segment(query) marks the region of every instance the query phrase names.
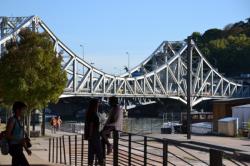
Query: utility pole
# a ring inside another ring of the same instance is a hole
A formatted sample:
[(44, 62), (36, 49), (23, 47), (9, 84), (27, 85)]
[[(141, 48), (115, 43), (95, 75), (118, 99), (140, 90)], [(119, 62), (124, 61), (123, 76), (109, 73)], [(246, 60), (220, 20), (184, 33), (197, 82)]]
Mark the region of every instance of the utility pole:
[(190, 129), (191, 121), (191, 117), (192, 103), (192, 85), (192, 52), (193, 48), (192, 43), (192, 39), (190, 35), (187, 39), (187, 46), (188, 44), (187, 51), (187, 139), (191, 139), (191, 127)]

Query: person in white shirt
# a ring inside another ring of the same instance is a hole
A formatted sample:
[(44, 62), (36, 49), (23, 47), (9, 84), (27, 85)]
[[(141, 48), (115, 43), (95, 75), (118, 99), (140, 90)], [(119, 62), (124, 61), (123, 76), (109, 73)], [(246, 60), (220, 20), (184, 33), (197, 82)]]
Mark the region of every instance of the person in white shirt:
[(109, 105), (113, 108), (110, 111), (109, 116), (107, 120), (101, 133), (102, 135), (103, 141), (107, 146), (107, 154), (109, 154), (111, 153), (113, 148), (112, 149), (112, 144), (109, 142), (108, 137), (109, 137), (111, 132), (115, 130), (119, 131), (122, 130), (123, 114), (123, 112), (119, 104), (118, 103), (118, 98), (114, 96), (109, 98)]

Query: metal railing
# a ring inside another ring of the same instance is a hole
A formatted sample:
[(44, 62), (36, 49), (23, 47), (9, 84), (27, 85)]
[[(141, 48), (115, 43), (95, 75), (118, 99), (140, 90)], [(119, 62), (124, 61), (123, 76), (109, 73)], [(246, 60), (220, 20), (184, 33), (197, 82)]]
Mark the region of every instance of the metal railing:
[[(64, 123), (61, 125), (59, 130), (57, 131), (61, 131), (71, 133), (75, 133), (80, 134), (84, 132), (84, 123), (79, 123), (75, 121), (70, 121), (72, 122), (68, 122)], [(52, 125), (51, 127), (50, 123), (46, 123), (45, 125), (46, 129), (51, 130), (52, 130)]]
[[(151, 166), (184, 165), (191, 165), (189, 166), (197, 165), (201, 166), (206, 165), (219, 166), (226, 165), (245, 166), (250, 164), (246, 162), (239, 160), (238, 156), (234, 154), (233, 150), (229, 148), (223, 150), (216, 146), (202, 143), (198, 144), (188, 141), (179, 141), (167, 139), (161, 139), (135, 134), (115, 131), (113, 133), (113, 153), (110, 155), (105, 155), (105, 165), (124, 166), (136, 166), (147, 165)], [(84, 135), (68, 135), (66, 136), (50, 138), (49, 141), (49, 155), (48, 157), (50, 162), (76, 166), (81, 165), (87, 165), (88, 153), (88, 141), (84, 140)], [(105, 153), (105, 146), (103, 146), (104, 150)]]

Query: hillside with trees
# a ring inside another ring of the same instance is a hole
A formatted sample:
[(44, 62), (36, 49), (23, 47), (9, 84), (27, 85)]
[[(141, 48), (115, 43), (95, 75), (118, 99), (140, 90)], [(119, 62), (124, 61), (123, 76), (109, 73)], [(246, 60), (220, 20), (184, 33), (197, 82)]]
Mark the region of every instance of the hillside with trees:
[(227, 25), (224, 29), (210, 29), (206, 31), (202, 34), (198, 32), (193, 32), (192, 36), (199, 48), (212, 65), (217, 68), (219, 72), (223, 73), (227, 76), (231, 77), (238, 76), (241, 74), (250, 74), (250, 17), (245, 22), (241, 21), (236, 23)]

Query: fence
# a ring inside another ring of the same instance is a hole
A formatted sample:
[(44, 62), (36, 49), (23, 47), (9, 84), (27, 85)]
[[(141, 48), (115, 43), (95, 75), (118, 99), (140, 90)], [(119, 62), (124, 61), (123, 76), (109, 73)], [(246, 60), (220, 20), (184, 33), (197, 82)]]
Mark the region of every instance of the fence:
[[(224, 150), (216, 149), (211, 146), (198, 145), (188, 141), (184, 142), (175, 141), (175, 140), (153, 138), (141, 135), (122, 132), (115, 131), (113, 134), (113, 153), (110, 155), (105, 155), (105, 165), (124, 166), (133, 166), (150, 165), (156, 166), (161, 165), (165, 166), (170, 165), (178, 166), (185, 165), (197, 165), (201, 166), (206, 165), (218, 166), (227, 165), (245, 166), (249, 164), (245, 162), (241, 161), (235, 156), (233, 152), (228, 149)], [(67, 165), (87, 165), (87, 157), (88, 143), (83, 139), (83, 135), (68, 135), (70, 136), (55, 137), (49, 139), (49, 161), (55, 163), (59, 163)]]
[(123, 131), (124, 131), (131, 133), (144, 134), (151, 133), (160, 133), (161, 131), (162, 124), (163, 120), (159, 118), (128, 118), (124, 118), (123, 125)]
[[(142, 118), (138, 119), (134, 118), (124, 118), (124, 123), (123, 121), (124, 126), (123, 127), (124, 131), (132, 133), (141, 133), (139, 134), (148, 133), (160, 133), (162, 125), (162, 119), (158, 118)], [(67, 121), (62, 124), (60, 128), (60, 131), (72, 133), (82, 134), (84, 131), (84, 123), (80, 123), (76, 121)], [(51, 125), (48, 123), (46, 123), (46, 129), (51, 129)], [(101, 124), (102, 126), (102, 123)]]
[[(61, 125), (59, 130), (65, 132), (72, 133), (76, 133), (80, 134), (84, 132), (84, 123), (79, 123), (75, 121), (69, 121), (65, 123), (64, 123)], [(46, 123), (45, 125), (46, 129), (51, 130), (52, 128), (53, 127), (49, 124), (51, 123)]]

